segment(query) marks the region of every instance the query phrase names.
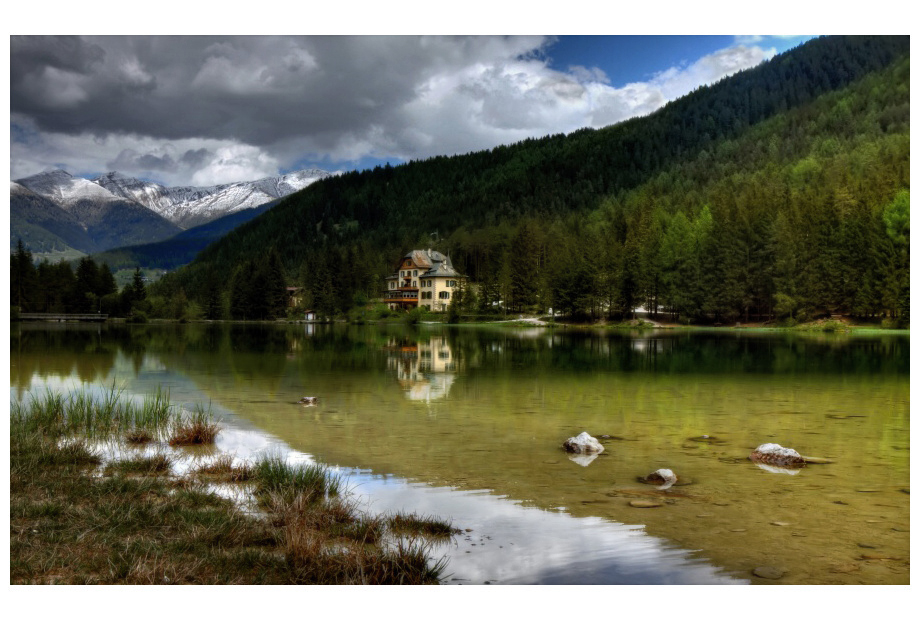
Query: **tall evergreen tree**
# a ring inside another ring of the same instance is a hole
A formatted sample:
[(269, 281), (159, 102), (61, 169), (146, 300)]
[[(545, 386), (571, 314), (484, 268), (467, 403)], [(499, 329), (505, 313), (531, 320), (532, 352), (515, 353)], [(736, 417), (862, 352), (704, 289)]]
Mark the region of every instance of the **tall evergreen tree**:
[(25, 248), (20, 238), (17, 242), (17, 248), (11, 257), (11, 303), (17, 306), (24, 312), (36, 311), (35, 302), (39, 291), (36, 271), (31, 252)]

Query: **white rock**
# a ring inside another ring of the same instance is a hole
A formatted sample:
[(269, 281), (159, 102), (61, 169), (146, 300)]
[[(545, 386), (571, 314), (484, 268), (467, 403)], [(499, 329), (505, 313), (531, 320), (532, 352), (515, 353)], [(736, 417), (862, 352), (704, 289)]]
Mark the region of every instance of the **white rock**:
[(677, 481), (677, 477), (672, 470), (668, 469), (659, 469), (649, 475), (650, 478), (656, 474), (661, 477), (664, 483), (668, 483), (672, 484)]
[(604, 451), (603, 445), (596, 439), (586, 432), (582, 432), (577, 437), (571, 437), (564, 442), (563, 446), (566, 451), (581, 454), (589, 454), (600, 453)]
[(780, 467), (799, 467), (804, 465), (806, 461), (796, 450), (773, 443), (767, 443), (760, 446), (748, 457), (753, 461)]

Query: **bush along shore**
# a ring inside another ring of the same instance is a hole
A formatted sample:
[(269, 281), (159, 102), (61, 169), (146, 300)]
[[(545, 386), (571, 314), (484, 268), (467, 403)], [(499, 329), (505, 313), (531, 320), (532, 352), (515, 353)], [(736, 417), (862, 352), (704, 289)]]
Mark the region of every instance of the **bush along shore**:
[[(174, 472), (185, 445), (212, 445), (221, 428), (207, 409), (185, 411), (169, 403), (168, 394), (157, 392), (138, 405), (113, 388), (100, 396), (78, 393), (68, 396), (50, 392), (10, 403), (10, 584), (435, 584), (441, 581), (447, 560), (432, 560), (433, 550), (458, 532), (447, 521), (410, 514), (371, 515), (361, 511), (346, 489), (346, 481), (319, 465), (289, 463), (279, 456), (266, 456), (254, 462), (240, 462), (228, 453), (206, 459), (177, 476)], [(217, 485), (237, 487), (238, 502), (213, 492)]]

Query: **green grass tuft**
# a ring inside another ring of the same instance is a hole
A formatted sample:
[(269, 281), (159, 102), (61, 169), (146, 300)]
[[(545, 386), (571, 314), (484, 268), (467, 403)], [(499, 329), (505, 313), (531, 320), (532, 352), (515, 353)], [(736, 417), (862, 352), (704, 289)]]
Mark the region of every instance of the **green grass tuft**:
[(320, 465), (310, 464), (289, 464), (278, 456), (267, 456), (256, 462), (254, 469), (254, 478), (257, 495), (263, 496), (277, 494), (288, 500), (301, 494), (310, 501), (317, 501), (338, 495), (342, 489), (342, 480)]
[(436, 517), (424, 517), (413, 514), (397, 513), (390, 517), (388, 521), (389, 525), (394, 532), (404, 534), (412, 534), (435, 538), (444, 538), (459, 533), (458, 529), (452, 527), (451, 523), (443, 519)]
[(112, 462), (105, 467), (104, 472), (107, 475), (118, 473), (125, 475), (166, 475), (171, 472), (172, 460), (167, 456), (163, 454), (154, 454), (156, 455), (146, 456)]

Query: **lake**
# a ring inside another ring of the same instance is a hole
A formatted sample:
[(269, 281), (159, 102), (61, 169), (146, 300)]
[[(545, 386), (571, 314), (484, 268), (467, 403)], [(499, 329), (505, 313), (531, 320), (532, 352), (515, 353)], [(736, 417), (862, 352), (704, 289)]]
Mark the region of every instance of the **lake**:
[[(434, 552), (449, 556), (447, 583), (540, 583), (670, 584), (674, 583), (909, 584), (909, 337), (903, 334), (845, 335), (776, 332), (664, 330), (633, 332), (478, 326), (241, 325), (237, 324), (147, 325), (11, 324), (11, 400), (50, 388), (64, 390), (120, 388), (129, 396), (141, 396), (163, 386), (177, 404), (209, 403), (222, 422), (217, 448), (247, 459), (269, 450), (336, 468), (369, 511), (403, 511), (446, 517), (464, 532)], [(764, 469), (747, 459), (755, 447), (772, 442), (830, 462), (787, 472)], [(566, 454), (560, 444), (583, 430), (600, 439), (606, 450), (592, 459)], [(671, 468), (681, 480), (664, 491), (637, 479), (660, 468)], [(296, 403), (303, 396), (316, 396), (319, 404), (308, 407)], [(648, 508), (633, 507), (637, 500), (659, 505)]]

